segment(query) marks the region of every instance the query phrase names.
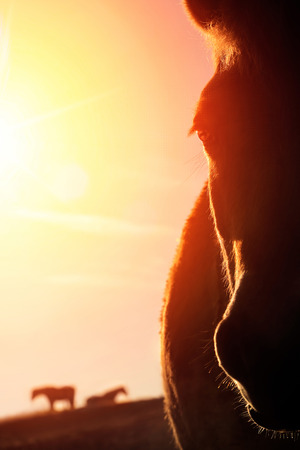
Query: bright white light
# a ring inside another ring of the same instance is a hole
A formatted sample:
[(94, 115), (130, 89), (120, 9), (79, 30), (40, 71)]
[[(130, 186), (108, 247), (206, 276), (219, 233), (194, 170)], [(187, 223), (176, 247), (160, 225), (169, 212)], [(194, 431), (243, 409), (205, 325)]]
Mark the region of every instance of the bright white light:
[(56, 197), (65, 202), (69, 201), (74, 200), (81, 197), (85, 194), (88, 184), (89, 178), (87, 174), (82, 167), (76, 164), (69, 164), (71, 165), (62, 166), (58, 171), (52, 185), (52, 191)]
[(11, 126), (8, 121), (0, 117), (0, 175), (5, 174), (10, 170), (18, 163), (17, 152), (17, 145), (13, 130)]

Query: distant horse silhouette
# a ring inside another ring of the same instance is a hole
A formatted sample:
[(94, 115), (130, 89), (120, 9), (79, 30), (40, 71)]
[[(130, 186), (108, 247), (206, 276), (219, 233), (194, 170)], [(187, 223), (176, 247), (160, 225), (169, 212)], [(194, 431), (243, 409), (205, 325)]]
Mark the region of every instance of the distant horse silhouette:
[(43, 387), (37, 388), (32, 390), (32, 397), (31, 395), (32, 400), (37, 397), (42, 395), (46, 397), (49, 401), (51, 410), (54, 410), (54, 403), (57, 401), (61, 401), (63, 400), (68, 402), (70, 406), (70, 410), (74, 408), (75, 388), (71, 386), (57, 387), (49, 386), (45, 386), (47, 387)]
[(232, 391), (217, 388), (216, 374), (222, 370), (227, 383), (240, 397), (240, 411), (260, 430), (274, 430), (278, 436), (295, 436), (300, 428), (300, 380), (298, 366), (300, 334), (300, 104), (299, 76), (300, 72), (300, 33), (298, 3), (287, 0), (185, 0), (190, 15), (213, 44), (215, 56), (215, 74), (202, 92), (191, 131), (197, 133), (202, 142), (208, 163), (209, 178), (187, 222), (167, 285), (162, 316), (162, 362), (167, 411), (179, 446), (185, 449), (268, 448), (288, 448), (290, 441), (260, 441), (258, 435), (234, 412)]
[(102, 395), (97, 395), (89, 397), (86, 401), (86, 406), (90, 407), (112, 405), (116, 403), (116, 398), (119, 394), (123, 394), (128, 395), (128, 392), (125, 387), (118, 387), (118, 388), (111, 390), (107, 392)]

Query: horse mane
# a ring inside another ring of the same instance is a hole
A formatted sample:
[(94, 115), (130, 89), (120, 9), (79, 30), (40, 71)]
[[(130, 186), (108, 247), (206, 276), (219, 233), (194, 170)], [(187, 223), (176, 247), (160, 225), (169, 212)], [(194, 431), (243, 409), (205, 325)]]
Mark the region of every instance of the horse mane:
[(275, 78), (296, 72), (300, 66), (298, 55), (300, 50), (300, 31), (298, 15), (298, 3), (286, 0), (274, 0), (271, 7), (269, 2), (265, 2), (261, 0), (183, 0), (191, 18), (201, 29), (213, 47), (215, 64), (223, 70), (229, 68), (233, 65), (237, 65), (241, 72), (249, 72), (252, 77), (255, 72), (259, 77)]

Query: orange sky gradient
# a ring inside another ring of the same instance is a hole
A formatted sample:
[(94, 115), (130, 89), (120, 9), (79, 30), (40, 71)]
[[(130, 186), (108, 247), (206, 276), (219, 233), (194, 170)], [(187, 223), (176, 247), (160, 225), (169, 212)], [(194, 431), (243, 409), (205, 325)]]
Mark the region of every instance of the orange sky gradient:
[(43, 398), (30, 402), (30, 388), (46, 384), (74, 384), (77, 388), (77, 406), (83, 406), (86, 397), (121, 384), (128, 386), (131, 399), (159, 396), (162, 392), (159, 359), (159, 318), (165, 282), (181, 229), (206, 176), (206, 168), (197, 137), (186, 138), (201, 89), (213, 73), (210, 53), (199, 34), (186, 17), (180, 1), (168, 0), (43, 0), (0, 0), (0, 300), (1, 304), (0, 325), (1, 378), (0, 387), (0, 417), (48, 408)]

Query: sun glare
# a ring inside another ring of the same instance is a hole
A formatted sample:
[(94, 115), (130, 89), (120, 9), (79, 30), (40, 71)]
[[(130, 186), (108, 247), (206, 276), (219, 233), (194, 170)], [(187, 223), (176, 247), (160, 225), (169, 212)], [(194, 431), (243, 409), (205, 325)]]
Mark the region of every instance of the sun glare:
[(72, 164), (61, 167), (57, 172), (55, 178), (52, 184), (52, 190), (58, 199), (65, 202), (69, 201), (74, 200), (81, 197), (85, 194), (88, 184), (89, 179), (87, 174), (82, 167), (75, 164)]
[(18, 129), (18, 124), (23, 121), (20, 115), (20, 111), (17, 111), (17, 106), (9, 102), (4, 102), (1, 98), (0, 103), (0, 199), (1, 207), (11, 206), (19, 201), (20, 195), (22, 188), (20, 184), (20, 174), (28, 171), (27, 164), (29, 163), (28, 142), (26, 130), (20, 133)]
[[(9, 73), (11, 68), (9, 29), (8, 23), (6, 28), (0, 29), (0, 36), (2, 40), (0, 44), (0, 201), (1, 207), (11, 206), (22, 202), (22, 198), (26, 197), (26, 202), (32, 198), (36, 198), (38, 189), (30, 190), (29, 186), (41, 187), (40, 192), (45, 192), (62, 202), (68, 202), (81, 197), (85, 194), (89, 181), (89, 176), (83, 168), (73, 160), (69, 151), (70, 145), (70, 138), (73, 134), (73, 124), (67, 119), (78, 111), (110, 95), (113, 91), (109, 90), (99, 94), (79, 100), (72, 101), (57, 107), (55, 103), (61, 102), (59, 85), (54, 85), (51, 97), (51, 108), (46, 108), (35, 91), (34, 78), (26, 77), (27, 65), (24, 75), (24, 68), (18, 65), (12, 75), (17, 79), (17, 89), (11, 90)], [(57, 154), (57, 148), (51, 145), (53, 133), (53, 124), (55, 120), (55, 135), (59, 136), (62, 149), (61, 153)], [(53, 172), (53, 166), (56, 170), (48, 180), (47, 172)], [(31, 96), (26, 93), (33, 93), (33, 103)], [(34, 183), (27, 182), (30, 178)], [(64, 67), (68, 67), (67, 61)]]
[(17, 149), (16, 140), (11, 126), (6, 119), (0, 117), (0, 173), (3, 173), (12, 166), (17, 163)]
[[(100, 391), (116, 379), (130, 385), (130, 396), (161, 395), (157, 349), (151, 334), (156, 336), (161, 294), (178, 231), (198, 192), (199, 178), (191, 183), (186, 183), (190, 170), (187, 153), (182, 151), (190, 121), (190, 105), (197, 94), (189, 81), (206, 79), (194, 64), (194, 55), (203, 48), (190, 39), (184, 40), (184, 18), (178, 29), (176, 6), (155, 0), (149, 10), (149, 2), (134, 0), (130, 8), (125, 0), (48, 0), (0, 0), (0, 290), (1, 294), (0, 341), (5, 343), (2, 349), (1, 400), (0, 417), (32, 408), (28, 393), (32, 387), (47, 384), (78, 384), (78, 408), (84, 397)], [(185, 72), (193, 77), (185, 78), (177, 65), (191, 68)], [(196, 140), (191, 153), (199, 153)], [(172, 53), (175, 41), (178, 51)], [(174, 101), (179, 108), (172, 111)], [(176, 95), (170, 97), (170, 87)]]

